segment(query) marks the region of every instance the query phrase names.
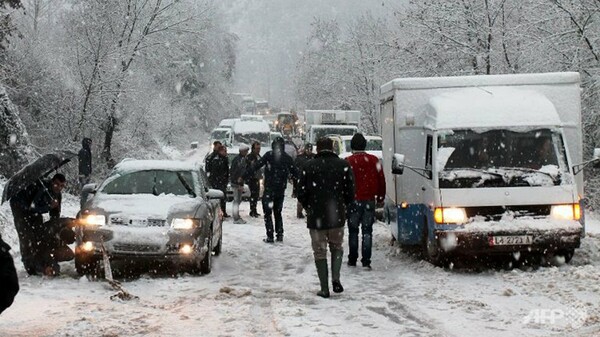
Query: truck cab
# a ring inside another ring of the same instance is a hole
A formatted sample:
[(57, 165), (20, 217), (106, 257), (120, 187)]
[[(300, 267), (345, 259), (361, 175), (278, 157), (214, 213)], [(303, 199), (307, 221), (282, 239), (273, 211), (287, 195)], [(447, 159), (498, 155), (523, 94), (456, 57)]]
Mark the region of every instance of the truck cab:
[(330, 135), (351, 136), (358, 132), (360, 119), (360, 111), (352, 110), (306, 110), (305, 113), (304, 141), (313, 144), (320, 138)]
[(395, 80), (381, 87), (381, 101), (383, 148), (392, 150), (383, 152), (387, 187), (385, 214), (393, 236), (401, 245), (418, 247), (432, 263), (441, 264), (451, 256), (462, 255), (478, 256), (498, 254), (560, 256), (569, 261), (585, 233), (583, 178), (578, 168), (582, 161), (579, 73), (551, 73), (546, 74), (498, 75), (404, 79)]

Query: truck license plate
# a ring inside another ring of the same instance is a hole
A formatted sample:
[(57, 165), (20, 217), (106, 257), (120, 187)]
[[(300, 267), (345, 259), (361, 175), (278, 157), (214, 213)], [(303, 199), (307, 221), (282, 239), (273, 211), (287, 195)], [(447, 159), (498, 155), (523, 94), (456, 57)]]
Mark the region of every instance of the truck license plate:
[(520, 236), (490, 236), (490, 246), (516, 245), (531, 245), (533, 240), (533, 236), (529, 235), (524, 235)]

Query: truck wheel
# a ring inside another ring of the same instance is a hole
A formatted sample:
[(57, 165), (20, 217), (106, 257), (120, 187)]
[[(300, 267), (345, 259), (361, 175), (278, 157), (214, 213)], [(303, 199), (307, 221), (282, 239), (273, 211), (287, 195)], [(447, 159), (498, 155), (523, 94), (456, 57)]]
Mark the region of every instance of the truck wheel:
[(437, 240), (434, 240), (432, 243), (429, 239), (428, 232), (428, 226), (426, 220), (424, 223), (424, 231), (422, 247), (423, 253), (424, 258), (432, 264), (436, 266), (445, 267), (446, 259), (443, 253), (440, 249)]
[(200, 261), (199, 265), (200, 273), (203, 274), (208, 274), (211, 272), (212, 266), (212, 253), (213, 249), (212, 240), (212, 234), (213, 236), (212, 229), (211, 230), (207, 239), (208, 240), (207, 245), (207, 251), (203, 259)]
[(557, 253), (557, 255), (561, 255), (565, 258), (564, 259), (565, 264), (567, 264), (571, 261), (575, 251), (574, 249), (566, 249), (568, 250), (563, 250)]

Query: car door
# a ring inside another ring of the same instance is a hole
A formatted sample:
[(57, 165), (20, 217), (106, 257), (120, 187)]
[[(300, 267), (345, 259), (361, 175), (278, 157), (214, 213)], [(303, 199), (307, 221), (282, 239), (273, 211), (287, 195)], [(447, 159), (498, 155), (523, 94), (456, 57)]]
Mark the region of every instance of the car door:
[[(205, 214), (205, 219), (202, 219), (204, 223), (212, 223), (213, 233), (212, 231), (213, 236), (212, 241), (215, 245), (221, 236), (222, 228), (222, 218), (218, 215), (221, 210), (220, 205), (220, 200), (216, 199), (209, 199), (206, 195), (206, 193), (203, 193), (203, 202), (206, 203), (208, 210)], [(209, 185), (208, 180), (206, 174), (203, 170), (199, 170), (199, 178), (202, 190), (207, 191)]]

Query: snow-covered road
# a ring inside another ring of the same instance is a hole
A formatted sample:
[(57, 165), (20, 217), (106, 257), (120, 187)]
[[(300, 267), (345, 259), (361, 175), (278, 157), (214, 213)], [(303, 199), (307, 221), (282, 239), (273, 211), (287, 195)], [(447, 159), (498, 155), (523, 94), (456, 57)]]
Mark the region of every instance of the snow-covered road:
[[(596, 219), (589, 220), (591, 231), (569, 266), (528, 269), (474, 271), (463, 269), (443, 270), (410, 256), (389, 245), (390, 235), (387, 226), (378, 222), (374, 229), (373, 271), (343, 265), (341, 278), (346, 291), (327, 299), (317, 298), (318, 282), (311, 252), (309, 235), (304, 223), (295, 217), (295, 200), (287, 197), (284, 209), (285, 242), (273, 244), (263, 244), (264, 230), (262, 219), (247, 218), (248, 224), (235, 226), (230, 219), (224, 223), (223, 254), (215, 258), (212, 274), (204, 276), (143, 275), (137, 279), (125, 281), (123, 286), (140, 299), (129, 301), (110, 300), (114, 291), (101, 281), (91, 281), (77, 276), (71, 263), (63, 263), (63, 275), (57, 278), (27, 277), (17, 256), (21, 290), (12, 307), (0, 316), (0, 336), (332, 336), (538, 336), (559, 335), (600, 336), (600, 226)], [(0, 218), (7, 241), (18, 251), (9, 209), (5, 203), (0, 209)], [(67, 198), (64, 215), (74, 214), (78, 202), (72, 198)], [(248, 204), (243, 203), (242, 216), (247, 214)]]

